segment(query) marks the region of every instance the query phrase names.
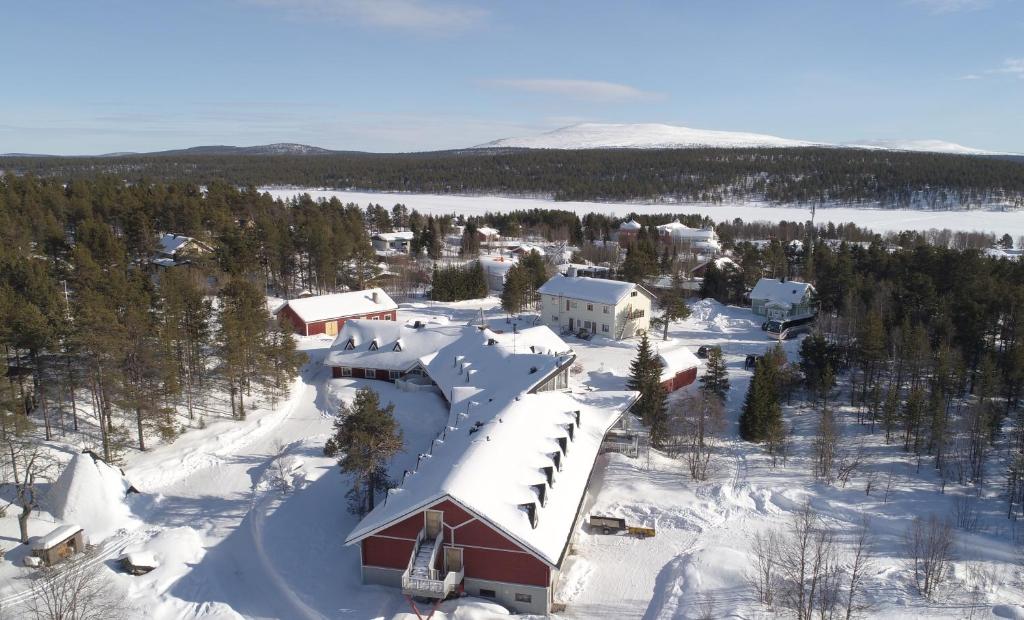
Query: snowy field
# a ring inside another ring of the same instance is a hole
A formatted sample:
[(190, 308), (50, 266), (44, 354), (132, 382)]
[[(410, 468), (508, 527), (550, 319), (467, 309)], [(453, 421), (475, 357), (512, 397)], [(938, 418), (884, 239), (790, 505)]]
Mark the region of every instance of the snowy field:
[[(776, 617), (757, 603), (745, 579), (754, 534), (785, 525), (802, 503), (809, 500), (845, 546), (862, 514), (871, 517), (873, 562), (866, 578), (870, 608), (862, 617), (917, 618), (1024, 617), (1024, 578), (1015, 541), (1022, 538), (1003, 514), (1005, 506), (994, 481), (980, 504), (978, 529), (959, 533), (951, 581), (931, 603), (917, 594), (909, 581), (902, 535), (914, 515), (949, 515), (954, 497), (967, 491), (950, 485), (943, 494), (929, 466), (919, 468), (898, 448), (856, 426), (849, 411), (838, 408), (846, 446), (861, 446), (868, 458), (846, 486), (818, 484), (807, 473), (814, 413), (799, 405), (785, 407), (786, 421), (792, 424), (792, 457), (775, 468), (759, 448), (738, 440), (736, 422), (751, 374), (742, 368), (746, 354), (764, 352), (770, 345), (750, 311), (705, 301), (694, 304), (692, 318), (673, 325), (666, 343), (656, 334), (655, 347), (722, 345), (733, 384), (727, 402), (727, 430), (708, 482), (692, 482), (683, 463), (652, 451), (650, 458), (600, 457), (583, 511), (620, 516), (657, 527), (657, 537), (646, 540), (579, 530), (556, 588), (555, 600), (566, 606), (560, 618), (625, 618)], [(297, 619), (370, 618), (412, 620), (408, 605), (397, 590), (359, 584), (359, 550), (341, 544), (358, 519), (346, 512), (346, 485), (334, 462), (321, 454), (339, 404), (364, 385), (377, 389), (384, 403), (393, 402), (407, 445), (391, 464), (392, 475), (410, 467), (445, 422), (447, 409), (438, 395), (400, 392), (389, 382), (331, 378), (321, 363), (331, 340), (312, 336), (299, 341), (309, 358), (288, 399), (276, 408), (254, 411), (245, 422), (217, 421), (186, 433), (173, 444), (130, 455), (125, 476), (142, 491), (123, 506), (84, 505), (93, 517), (110, 516), (100, 551), (114, 584), (144, 617), (160, 619), (293, 618)], [(571, 377), (573, 387), (622, 388), (636, 343), (570, 339), (582, 370)], [(496, 298), (464, 302), (405, 304), (399, 310), (402, 321), (440, 315), (466, 323), (484, 318), (495, 328), (509, 328)], [(25, 548), (17, 546), (13, 509), (0, 522), (9, 561), (0, 564), (0, 603), (6, 609), (25, 596), (29, 571), (19, 563)], [(484, 601), (466, 599), (446, 604), (435, 618), (491, 618), (505, 615), (502, 609)], [(126, 551), (150, 551), (160, 567), (141, 578), (114, 572), (113, 558)], [(45, 533), (55, 522), (46, 510), (33, 519), (33, 535)], [(96, 498), (119, 488), (116, 481), (92, 482)], [(990, 578), (980, 589), (972, 580), (981, 567)], [(673, 403), (693, 392), (693, 386), (672, 394)], [(800, 343), (788, 341), (785, 349), (792, 360)], [(891, 489), (881, 491), (891, 473)]]
[[(260, 188), (276, 198), (289, 198), (305, 192), (318, 201), (336, 197), (344, 203), (353, 202), (364, 207), (371, 202), (389, 208), (398, 202), (427, 214), (482, 215), (487, 212), (502, 212), (531, 209), (558, 209), (571, 211), (581, 215), (592, 212), (623, 216), (632, 212), (699, 214), (708, 216), (717, 221), (740, 218), (746, 221), (806, 221), (810, 219), (809, 208), (768, 206), (762, 203), (739, 203), (715, 205), (703, 203), (669, 204), (578, 202), (557, 202), (545, 199), (388, 193), (294, 188)], [(1017, 211), (948, 211), (892, 210), (836, 206), (817, 210), (816, 223), (853, 223), (880, 233), (910, 230), (949, 229), (955, 231), (978, 231), (1001, 235), (1008, 233), (1015, 239), (1024, 234), (1024, 213)]]

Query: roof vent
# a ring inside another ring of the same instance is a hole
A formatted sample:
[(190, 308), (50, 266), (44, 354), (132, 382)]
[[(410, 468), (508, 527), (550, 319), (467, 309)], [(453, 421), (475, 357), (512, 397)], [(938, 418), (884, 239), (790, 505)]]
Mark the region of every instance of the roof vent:
[(413, 325), (413, 328), (416, 329), (423, 327), (423, 325), (422, 321), (418, 320), (416, 320)]
[(541, 506), (546, 506), (547, 496), (547, 488), (548, 488), (545, 484), (541, 483), (541, 484), (532, 485), (531, 487), (535, 492), (537, 496)]
[(551, 487), (553, 486), (554, 474), (554, 466), (546, 466), (541, 469), (545, 476), (546, 481), (548, 486)]
[(560, 437), (556, 440), (563, 455), (567, 454), (568, 438), (564, 437)]
[(493, 346), (497, 344), (497, 341), (493, 338), (489, 338), (487, 341), (487, 345), (489, 346)]
[(530, 368), (529, 373), (530, 374), (534, 374), (538, 371), (537, 367), (534, 366)]
[(575, 423), (577, 428), (580, 427), (581, 421), (581, 412), (580, 410), (576, 410), (574, 411)]
[(519, 508), (525, 512), (533, 529), (536, 529), (538, 523), (537, 506), (536, 501), (524, 504), (520, 504)]
[(562, 425), (565, 429), (568, 435), (570, 441), (574, 441), (575, 427), (572, 423)]
[(557, 471), (562, 471), (562, 452), (553, 452), (548, 455), (552, 460)]

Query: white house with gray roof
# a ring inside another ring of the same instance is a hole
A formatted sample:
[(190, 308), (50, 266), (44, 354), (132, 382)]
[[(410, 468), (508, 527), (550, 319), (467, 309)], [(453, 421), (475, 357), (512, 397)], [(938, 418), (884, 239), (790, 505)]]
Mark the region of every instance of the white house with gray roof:
[(764, 316), (770, 319), (787, 320), (813, 316), (816, 312), (815, 295), (816, 291), (811, 283), (765, 278), (761, 278), (750, 293), (753, 313)]
[(544, 323), (557, 331), (577, 332), (584, 328), (591, 333), (614, 339), (630, 338), (648, 330), (654, 296), (647, 289), (634, 283), (587, 277), (568, 277), (557, 275), (540, 287), (542, 319)]

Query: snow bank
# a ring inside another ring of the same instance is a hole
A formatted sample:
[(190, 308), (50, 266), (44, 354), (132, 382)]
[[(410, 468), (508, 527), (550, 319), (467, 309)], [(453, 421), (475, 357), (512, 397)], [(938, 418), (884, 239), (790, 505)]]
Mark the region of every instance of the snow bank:
[(78, 524), (84, 529), (86, 537), (92, 544), (96, 544), (121, 529), (130, 529), (139, 523), (132, 514), (127, 499), (127, 492), (131, 486), (118, 469), (92, 457), (89, 453), (81, 453), (72, 458), (50, 490), (47, 503), (51, 513), (57, 520)]
[[(507, 609), (490, 601), (470, 597), (466, 597), (443, 602), (432, 616), (433, 619), (442, 620), (490, 620), (496, 617), (512, 617)], [(417, 616), (410, 611), (396, 614), (391, 620), (417, 620)], [(430, 604), (422, 604), (426, 609), (420, 611), (428, 611)]]

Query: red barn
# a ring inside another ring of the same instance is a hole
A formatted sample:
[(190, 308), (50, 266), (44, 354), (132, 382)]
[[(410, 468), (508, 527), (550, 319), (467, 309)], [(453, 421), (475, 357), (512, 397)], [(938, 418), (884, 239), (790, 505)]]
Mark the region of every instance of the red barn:
[(567, 393), (567, 373), (576, 356), (548, 327), (538, 326), (507, 335), (468, 326), (458, 339), (421, 358), (419, 362), (451, 407), (448, 422), (416, 464), (347, 537), (346, 544), (360, 546), (363, 583), (389, 585), (409, 596), (441, 599), (462, 593), (491, 599), (517, 612), (543, 614), (550, 610), (553, 590), (570, 540), (578, 528), (578, 517), (603, 437), (637, 398), (636, 391)]
[(659, 353), (658, 359), (662, 366), (661, 381), (666, 391), (671, 392), (691, 384), (697, 379), (697, 370), (700, 364), (700, 360), (684, 346), (671, 350)]
[(298, 334), (308, 336), (322, 334), (334, 337), (347, 320), (354, 319), (388, 320), (393, 322), (397, 317), (397, 305), (380, 287), (366, 290), (307, 297), (287, 301), (276, 313), (278, 317), (285, 317), (290, 321)]

